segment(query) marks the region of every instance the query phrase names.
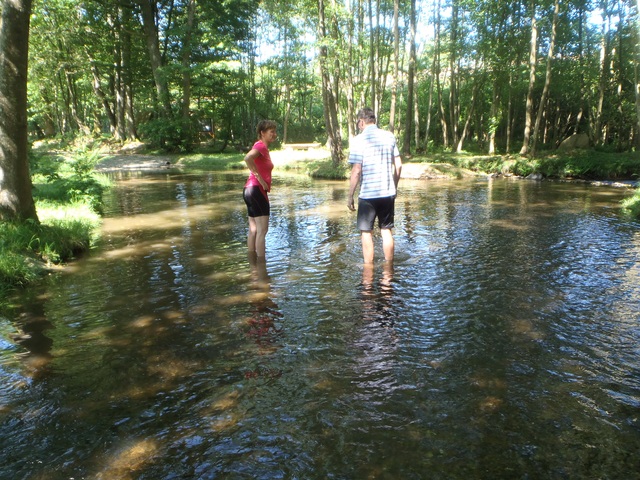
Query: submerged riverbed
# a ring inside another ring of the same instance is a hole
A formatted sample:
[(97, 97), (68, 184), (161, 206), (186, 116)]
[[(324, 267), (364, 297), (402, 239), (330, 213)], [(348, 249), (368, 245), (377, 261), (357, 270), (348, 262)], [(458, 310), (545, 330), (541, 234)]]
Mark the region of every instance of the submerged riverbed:
[(265, 264), (251, 264), (246, 253), (246, 213), (241, 194), (243, 173), (189, 174), (167, 171), (113, 174), (119, 184), (109, 198), (100, 247), (41, 285), (16, 297), (14, 309), (0, 314), (0, 478), (23, 479), (276, 479), (298, 479), (638, 478), (640, 455), (640, 223), (618, 216), (624, 189), (521, 180), (403, 181), (396, 206), (396, 260), (393, 268), (384, 265), (377, 235), (377, 261), (372, 269), (363, 267), (355, 216), (346, 209), (347, 182), (313, 181), (298, 175), (277, 175), (271, 196), (272, 212)]

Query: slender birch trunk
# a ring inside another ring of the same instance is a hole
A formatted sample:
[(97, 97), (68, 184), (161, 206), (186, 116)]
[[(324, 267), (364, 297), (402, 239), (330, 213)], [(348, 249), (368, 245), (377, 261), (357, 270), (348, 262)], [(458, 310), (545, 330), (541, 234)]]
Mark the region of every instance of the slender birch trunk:
[(559, 0), (555, 0), (550, 43), (547, 57), (545, 81), (536, 119), (534, 128), (533, 137), (531, 141), (531, 155), (535, 155), (537, 141), (538, 139), (540, 126), (544, 111), (546, 107), (548, 94), (551, 82), (552, 70), (552, 62), (554, 51), (559, 11)]

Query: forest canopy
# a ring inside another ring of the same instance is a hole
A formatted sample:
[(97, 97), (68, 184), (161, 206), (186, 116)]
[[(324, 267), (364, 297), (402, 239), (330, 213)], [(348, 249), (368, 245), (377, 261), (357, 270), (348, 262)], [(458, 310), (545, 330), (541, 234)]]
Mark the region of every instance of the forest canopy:
[(28, 105), (29, 131), (32, 138), (86, 134), (111, 137), (119, 143), (138, 139), (171, 151), (188, 151), (201, 141), (215, 149), (244, 148), (253, 140), (255, 123), (266, 117), (279, 123), (282, 143), (313, 142), (345, 143), (355, 132), (355, 114), (360, 107), (372, 106), (377, 113), (380, 126), (395, 131), (404, 153), (444, 150), (474, 150), (492, 153), (533, 153), (537, 149), (553, 149), (574, 133), (596, 148), (624, 151), (640, 147), (639, 0), (472, 0), (292, 0), (148, 1), (82, 0), (34, 0), (29, 45)]

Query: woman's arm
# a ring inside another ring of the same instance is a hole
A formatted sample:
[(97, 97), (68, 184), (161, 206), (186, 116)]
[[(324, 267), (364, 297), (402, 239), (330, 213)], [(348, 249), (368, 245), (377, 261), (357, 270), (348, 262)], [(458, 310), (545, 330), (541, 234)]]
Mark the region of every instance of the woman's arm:
[(254, 175), (258, 181), (265, 191), (269, 192), (269, 187), (258, 171), (255, 161), (260, 155), (260, 152), (256, 149), (251, 149), (247, 154), (244, 159), (244, 160), (247, 165), (249, 169)]

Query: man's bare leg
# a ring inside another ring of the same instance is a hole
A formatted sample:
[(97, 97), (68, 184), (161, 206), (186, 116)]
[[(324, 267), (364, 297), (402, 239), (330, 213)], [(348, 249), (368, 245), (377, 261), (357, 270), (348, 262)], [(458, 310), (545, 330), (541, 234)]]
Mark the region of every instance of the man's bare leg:
[(374, 259), (374, 247), (372, 231), (361, 231), (362, 250), (363, 254), (363, 259), (365, 264), (372, 264)]
[(393, 262), (394, 256), (394, 240), (393, 235), (391, 229), (381, 229), (381, 233), (383, 246), (384, 257), (387, 262)]

